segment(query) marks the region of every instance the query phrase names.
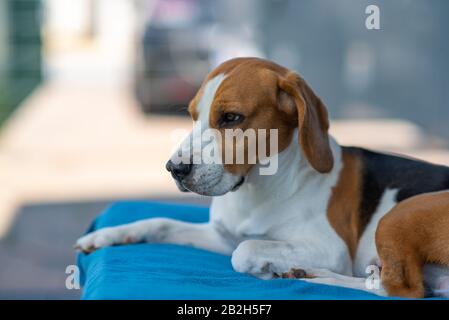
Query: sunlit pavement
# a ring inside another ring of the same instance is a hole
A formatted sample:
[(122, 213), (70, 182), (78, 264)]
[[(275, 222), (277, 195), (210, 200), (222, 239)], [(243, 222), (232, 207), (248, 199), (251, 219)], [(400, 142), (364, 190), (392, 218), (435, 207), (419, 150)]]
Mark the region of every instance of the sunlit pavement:
[(167, 158), (175, 144), (172, 133), (174, 129), (191, 127), (188, 119), (172, 117), (153, 117), (146, 119), (140, 115), (134, 101), (125, 88), (96, 88), (92, 90), (53, 83), (48, 83), (41, 88), (26, 102), (4, 130), (0, 143), (0, 182), (6, 192), (1, 198), (1, 225), (4, 229), (14, 208), (22, 203), (44, 201), (57, 201), (106, 198), (123, 198), (152, 193), (156, 195), (176, 192), (176, 188), (164, 168)]

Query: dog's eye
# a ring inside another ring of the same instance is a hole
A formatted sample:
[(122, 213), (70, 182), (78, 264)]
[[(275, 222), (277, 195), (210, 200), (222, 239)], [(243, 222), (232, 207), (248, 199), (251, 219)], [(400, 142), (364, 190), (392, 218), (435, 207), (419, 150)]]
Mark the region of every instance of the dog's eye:
[(224, 113), (220, 119), (219, 124), (221, 127), (235, 125), (242, 122), (244, 120), (244, 116), (236, 113)]

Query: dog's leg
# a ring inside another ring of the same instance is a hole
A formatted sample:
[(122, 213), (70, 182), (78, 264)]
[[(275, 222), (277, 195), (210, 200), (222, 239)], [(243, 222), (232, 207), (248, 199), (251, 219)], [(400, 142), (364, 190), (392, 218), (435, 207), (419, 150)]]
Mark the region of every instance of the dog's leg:
[[(386, 292), (382, 286), (380, 278), (372, 279), (367, 274), (367, 278), (358, 278), (336, 273), (338, 272), (350, 274), (348, 267), (351, 261), (341, 261), (341, 265), (337, 266), (333, 265), (330, 261), (326, 261), (328, 254), (319, 247), (315, 247), (309, 242), (302, 244), (296, 242), (290, 243), (279, 241), (248, 240), (241, 243), (232, 254), (232, 264), (235, 270), (239, 272), (248, 273), (262, 279), (283, 278), (299, 278), (311, 283), (331, 285), (366, 291), (377, 295), (386, 296)], [(342, 260), (346, 259), (342, 256)], [(320, 264), (320, 268), (316, 267)]]
[[(307, 269), (309, 270), (304, 270), (301, 278), (305, 281), (311, 283), (328, 285), (337, 286), (364, 291), (378, 295), (383, 296), (387, 296), (387, 292), (383, 287), (381, 283), (380, 279), (369, 279), (369, 277), (365, 278), (353, 277), (343, 275), (332, 272), (328, 270), (320, 269)], [(295, 278), (294, 276), (290, 276), (291, 273), (297, 273), (297, 270), (293, 270), (287, 274), (281, 275), (285, 278)]]
[(100, 229), (84, 236), (76, 242), (75, 248), (87, 253), (107, 246), (146, 242), (149, 243), (165, 243), (187, 245), (219, 253), (230, 255), (233, 249), (232, 245), (228, 243), (212, 225), (208, 223), (190, 223), (164, 218), (153, 218), (119, 226)]
[(232, 264), (234, 269), (239, 272), (250, 274), (262, 279), (268, 279), (280, 277), (284, 273), (288, 272), (293, 268), (307, 270), (317, 268), (324, 268), (333, 270), (333, 271), (345, 274), (351, 274), (351, 265), (349, 255), (341, 254), (341, 259), (336, 266), (334, 259), (327, 259), (331, 255), (321, 246), (314, 246), (310, 242), (304, 243), (290, 243), (282, 241), (250, 240), (246, 240), (239, 244), (235, 251), (232, 254)]

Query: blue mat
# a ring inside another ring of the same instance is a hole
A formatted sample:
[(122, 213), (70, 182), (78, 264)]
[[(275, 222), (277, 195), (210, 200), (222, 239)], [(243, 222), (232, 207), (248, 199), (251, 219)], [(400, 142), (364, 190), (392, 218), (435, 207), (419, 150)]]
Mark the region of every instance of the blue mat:
[[(230, 262), (230, 257), (188, 247), (164, 244), (138, 244), (105, 248), (88, 255), (80, 254), (78, 258), (78, 264), (81, 270), (81, 279), (83, 286), (82, 299), (379, 299), (375, 295), (361, 291), (330, 286), (310, 284), (300, 280), (277, 279), (268, 281), (260, 280), (251, 276), (234, 272)], [(193, 222), (204, 222), (208, 220), (208, 208), (203, 207), (146, 202), (121, 202), (113, 205), (95, 220), (89, 231), (109, 226), (113, 226), (153, 217), (168, 217)]]

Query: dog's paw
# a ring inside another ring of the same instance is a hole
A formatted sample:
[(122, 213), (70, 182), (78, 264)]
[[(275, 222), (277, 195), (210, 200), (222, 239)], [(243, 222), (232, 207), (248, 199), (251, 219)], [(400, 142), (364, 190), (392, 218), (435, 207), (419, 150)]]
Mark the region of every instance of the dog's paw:
[(118, 228), (105, 228), (93, 232), (86, 235), (77, 240), (76, 245), (75, 243), (74, 248), (81, 251), (85, 253), (90, 253), (96, 250), (104, 247), (127, 243), (125, 238), (122, 231)]
[(232, 254), (231, 262), (234, 269), (237, 272), (250, 274), (259, 278), (266, 280), (280, 277), (275, 271), (275, 267), (273, 263), (264, 258), (257, 254), (257, 240), (248, 240), (241, 243)]
[(281, 278), (290, 279), (301, 279), (310, 277), (306, 272), (304, 269), (294, 268), (293, 267), (290, 271), (282, 273), (281, 276)]

